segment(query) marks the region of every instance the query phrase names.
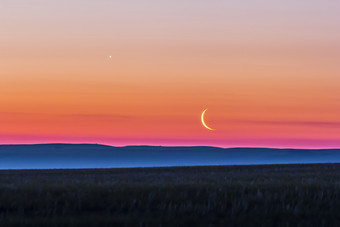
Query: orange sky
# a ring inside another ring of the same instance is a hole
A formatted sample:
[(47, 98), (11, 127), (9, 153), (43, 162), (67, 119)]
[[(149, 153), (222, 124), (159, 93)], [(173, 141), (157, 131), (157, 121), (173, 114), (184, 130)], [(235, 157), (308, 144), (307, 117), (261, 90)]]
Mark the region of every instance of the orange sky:
[[(257, 146), (284, 147), (340, 147), (340, 3), (331, 0), (323, 1), (241, 1), (158, 1), (154, 0), (142, 1), (82, 1), (4, 0), (0, 6), (0, 143), (82, 142), (101, 143), (116, 145), (141, 144), (168, 145)], [(217, 131), (210, 132), (202, 126), (199, 115), (207, 107), (206, 122)]]

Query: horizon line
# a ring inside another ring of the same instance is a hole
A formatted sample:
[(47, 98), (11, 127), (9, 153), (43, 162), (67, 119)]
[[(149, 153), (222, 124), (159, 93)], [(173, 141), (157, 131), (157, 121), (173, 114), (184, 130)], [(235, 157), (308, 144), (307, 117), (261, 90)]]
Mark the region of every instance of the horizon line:
[(95, 145), (111, 147), (123, 148), (126, 147), (162, 147), (177, 148), (181, 147), (185, 148), (204, 147), (210, 148), (231, 149), (276, 149), (281, 150), (285, 149), (294, 150), (340, 150), (340, 147), (328, 148), (305, 148), (283, 147), (278, 147), (246, 146), (242, 146), (224, 147), (220, 146), (198, 145), (182, 145), (178, 146), (174, 145), (148, 145), (144, 144), (136, 145), (130, 145), (116, 146), (107, 144), (97, 143), (72, 143), (53, 142), (49, 143), (33, 143), (11, 144), (0, 144), (0, 146), (26, 146), (47, 145)]

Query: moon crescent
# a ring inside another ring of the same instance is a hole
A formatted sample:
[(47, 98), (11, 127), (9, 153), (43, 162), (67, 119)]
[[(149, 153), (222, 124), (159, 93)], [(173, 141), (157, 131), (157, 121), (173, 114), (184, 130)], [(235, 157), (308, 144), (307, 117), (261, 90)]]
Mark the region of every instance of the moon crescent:
[(202, 114), (201, 116), (201, 120), (204, 127), (208, 129), (213, 131), (215, 129), (213, 129), (206, 125), (205, 121), (204, 120), (204, 115), (207, 110), (208, 109), (205, 109)]

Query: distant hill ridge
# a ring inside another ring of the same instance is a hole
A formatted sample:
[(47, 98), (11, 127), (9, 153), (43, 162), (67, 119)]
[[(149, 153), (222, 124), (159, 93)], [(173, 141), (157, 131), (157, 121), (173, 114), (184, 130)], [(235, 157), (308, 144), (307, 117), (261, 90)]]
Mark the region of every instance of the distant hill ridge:
[(150, 167), (173, 166), (194, 166), (217, 165), (241, 165), (264, 164), (282, 164), (305, 163), (340, 163), (340, 149), (291, 149), (269, 148), (226, 148), (203, 146), (133, 146), (117, 147), (99, 144), (76, 144), (53, 143), (49, 144), (15, 145), (0, 145), (0, 169), (28, 169), (73, 168), (104, 168), (127, 167)]
[(315, 149), (311, 149), (289, 148), (281, 148), (259, 147), (233, 147), (227, 148), (211, 146), (164, 146), (142, 145), (136, 145), (118, 146), (114, 146), (102, 144), (92, 143), (42, 143), (38, 144), (6, 144), (0, 145), (0, 150), (2, 146), (3, 147), (50, 147), (54, 146), (73, 147), (77, 146), (96, 147), (118, 148), (153, 148), (151, 149), (158, 148), (164, 148), (169, 149), (184, 148), (182, 149), (189, 148), (189, 149), (196, 148), (221, 149), (226, 150), (235, 149), (246, 150), (244, 149), (255, 150), (297, 150), (302, 151), (300, 150), (311, 151), (320, 151), (325, 150), (330, 151), (328, 150), (339, 151), (340, 149), (340, 148)]

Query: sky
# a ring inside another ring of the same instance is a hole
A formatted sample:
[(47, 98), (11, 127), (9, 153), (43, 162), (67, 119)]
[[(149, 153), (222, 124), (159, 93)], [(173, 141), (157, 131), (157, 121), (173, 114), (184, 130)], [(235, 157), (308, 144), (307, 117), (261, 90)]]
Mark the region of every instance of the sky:
[[(117, 146), (134, 145), (192, 146), (251, 147), (340, 148), (340, 0), (247, 0), (243, 1), (201, 0), (129, 0), (123, 1), (95, 0), (0, 0), (0, 144), (43, 143), (99, 143)], [(216, 131), (207, 130), (201, 123), (201, 114), (206, 107), (205, 122)]]

